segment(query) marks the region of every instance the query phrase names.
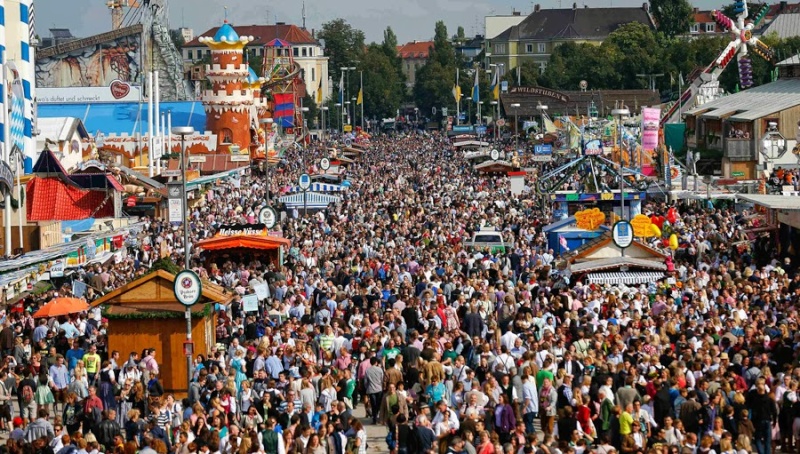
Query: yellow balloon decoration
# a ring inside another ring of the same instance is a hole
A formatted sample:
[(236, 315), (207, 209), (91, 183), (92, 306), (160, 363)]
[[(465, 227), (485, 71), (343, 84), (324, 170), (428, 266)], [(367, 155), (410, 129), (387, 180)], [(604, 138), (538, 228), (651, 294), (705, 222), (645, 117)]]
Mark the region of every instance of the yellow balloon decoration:
[(652, 222), (648, 217), (642, 214), (638, 214), (630, 222), (633, 228), (634, 236), (639, 237), (653, 237), (653, 231), (651, 230)]
[(678, 247), (678, 240), (677, 235), (673, 233), (670, 237), (669, 240), (669, 246), (673, 251), (677, 249)]
[(661, 229), (655, 224), (650, 223), (650, 232), (651, 232), (650, 236), (653, 236), (659, 238), (663, 235), (662, 234)]
[(576, 224), (577, 228), (592, 231), (596, 229), (604, 223), (606, 218), (605, 214), (597, 208), (593, 208), (580, 211), (575, 213)]

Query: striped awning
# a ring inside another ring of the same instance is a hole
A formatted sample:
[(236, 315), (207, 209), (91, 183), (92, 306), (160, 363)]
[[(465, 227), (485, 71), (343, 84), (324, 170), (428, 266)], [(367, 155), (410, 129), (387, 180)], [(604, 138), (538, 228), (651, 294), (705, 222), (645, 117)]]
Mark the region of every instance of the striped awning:
[[(311, 184), (308, 190), (312, 192), (340, 192), (346, 190), (347, 188), (340, 185), (327, 183), (315, 182)], [(303, 192), (299, 186), (294, 186), (289, 189), (289, 192), (294, 193)]]
[(605, 284), (621, 284), (630, 285), (654, 282), (664, 278), (665, 274), (661, 272), (646, 271), (648, 272), (619, 272), (597, 273), (592, 273), (587, 275), (588, 283)]
[(285, 204), (288, 208), (301, 207), (305, 206), (312, 209), (325, 208), (332, 203), (338, 203), (341, 199), (340, 197), (327, 194), (312, 192), (307, 192), (304, 199), (304, 193), (296, 193), (291, 195), (287, 195), (279, 198), (280, 202)]

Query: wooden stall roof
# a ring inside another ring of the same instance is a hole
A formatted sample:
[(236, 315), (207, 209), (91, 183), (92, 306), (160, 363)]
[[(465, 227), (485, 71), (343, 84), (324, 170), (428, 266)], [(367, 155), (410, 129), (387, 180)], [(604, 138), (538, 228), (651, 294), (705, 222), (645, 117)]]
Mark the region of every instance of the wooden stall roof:
[[(164, 270), (157, 270), (110, 292), (92, 303), (91, 307), (102, 305), (108, 305), (108, 314), (117, 315), (124, 315), (136, 313), (159, 311), (172, 312), (185, 312), (185, 307), (176, 300), (172, 286), (176, 276)], [(206, 303), (228, 304), (233, 295), (228, 294), (222, 287), (204, 280), (202, 286), (202, 296), (199, 303), (193, 307), (193, 312), (202, 312)]]
[(272, 250), (277, 249), (281, 246), (290, 246), (291, 242), (287, 239), (278, 237), (270, 236), (234, 235), (232, 236), (217, 236), (199, 241), (196, 246), (197, 247), (208, 251), (238, 248), (266, 250)]

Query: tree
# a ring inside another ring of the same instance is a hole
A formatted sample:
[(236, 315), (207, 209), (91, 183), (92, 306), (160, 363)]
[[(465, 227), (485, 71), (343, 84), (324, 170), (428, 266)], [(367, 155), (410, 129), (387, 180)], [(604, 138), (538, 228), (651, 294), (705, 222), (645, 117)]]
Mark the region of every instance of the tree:
[(342, 67), (351, 67), (356, 66), (356, 62), (362, 58), (365, 48), (365, 38), (364, 34), (361, 30), (355, 29), (343, 19), (339, 18), (323, 24), (321, 30), (318, 35), (319, 39), (324, 41), (325, 53), (329, 59), (329, 74), (338, 88)]
[(455, 67), (456, 61), (456, 54), (448, 35), (446, 26), (443, 21), (438, 21), (435, 26), (434, 44), (429, 55), (429, 61), (435, 61), (444, 67)]
[(185, 41), (183, 35), (180, 30), (173, 29), (169, 31), (170, 40), (171, 39), (174, 46), (180, 51), (185, 44)]
[(612, 60), (607, 63), (615, 67), (617, 73), (620, 77), (619, 86), (606, 88), (623, 88), (630, 89), (647, 87), (648, 81), (638, 77), (637, 74), (649, 74), (658, 72), (662, 65), (659, 54), (661, 47), (657, 41), (655, 34), (649, 26), (635, 21), (622, 26), (610, 34), (600, 47), (607, 51)]
[[(734, 20), (736, 16), (735, 7), (735, 3), (732, 2), (722, 8), (721, 10), (724, 15)], [(755, 3), (747, 2), (748, 10), (748, 18), (751, 18), (758, 12), (762, 5), (761, 3)]]
[(363, 72), (363, 87), (364, 117), (369, 118), (380, 118), (393, 117), (400, 106), (404, 96), (404, 81), (394, 63), (394, 59), (386, 55), (384, 45), (372, 44), (369, 45), (362, 61), (358, 66), (358, 70)]
[(384, 38), (381, 47), (385, 55), (391, 59), (399, 59), (397, 48), (398, 46), (398, 41), (397, 37), (392, 28), (389, 25), (384, 32)]
[(650, 9), (657, 24), (659, 32), (670, 38), (679, 35), (684, 34), (688, 32), (693, 21), (693, 8), (688, 0), (650, 0)]

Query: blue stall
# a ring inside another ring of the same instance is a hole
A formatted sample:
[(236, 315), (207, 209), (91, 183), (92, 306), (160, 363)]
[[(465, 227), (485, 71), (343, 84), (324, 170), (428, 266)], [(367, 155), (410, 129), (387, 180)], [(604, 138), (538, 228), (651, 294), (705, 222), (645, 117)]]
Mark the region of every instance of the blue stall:
[(576, 227), (576, 221), (574, 215), (548, 225), (543, 229), (547, 237), (548, 243), (548, 248), (553, 249), (555, 255), (560, 255), (565, 252), (576, 249), (588, 242), (600, 236), (610, 229), (604, 225), (594, 231), (583, 230)]

